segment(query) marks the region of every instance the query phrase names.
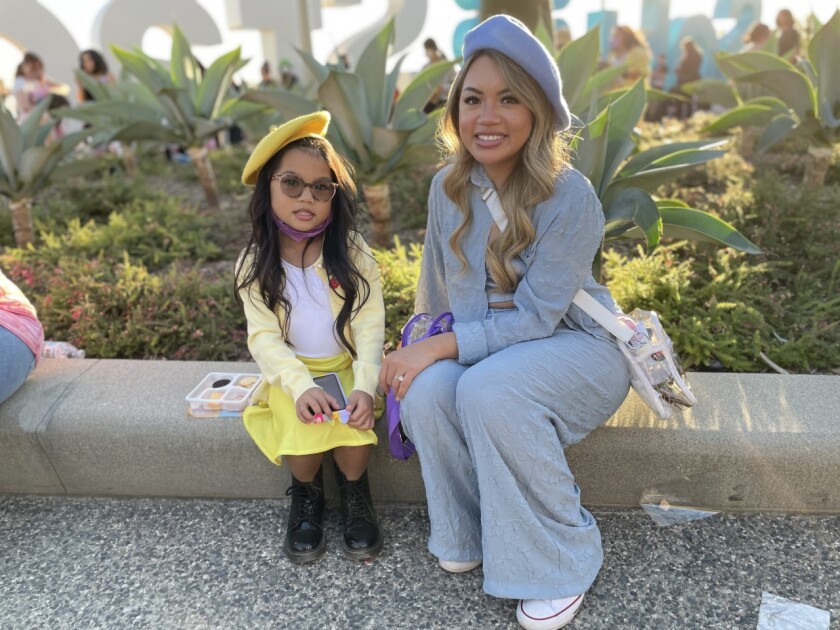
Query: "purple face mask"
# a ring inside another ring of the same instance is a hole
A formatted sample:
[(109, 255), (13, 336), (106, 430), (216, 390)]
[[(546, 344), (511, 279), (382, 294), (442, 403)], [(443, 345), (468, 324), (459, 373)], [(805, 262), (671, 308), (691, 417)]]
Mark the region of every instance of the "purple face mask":
[(307, 231), (300, 231), (293, 228), (289, 225), (281, 220), (271, 211), (271, 217), (274, 223), (279, 230), (291, 238), (296, 242), (300, 242), (308, 238), (314, 237), (322, 233), (328, 227), (332, 220), (331, 213), (326, 220), (319, 226)]

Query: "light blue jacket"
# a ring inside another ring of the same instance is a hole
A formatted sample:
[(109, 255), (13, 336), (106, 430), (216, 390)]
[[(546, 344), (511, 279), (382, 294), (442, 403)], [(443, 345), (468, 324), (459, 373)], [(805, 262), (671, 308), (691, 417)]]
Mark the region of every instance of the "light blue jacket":
[(600, 202), (589, 181), (579, 171), (569, 168), (558, 178), (553, 196), (533, 208), (532, 219), (536, 232), (535, 240), (520, 255), (527, 269), (515, 292), (513, 309), (496, 312), (492, 318), (487, 318), (488, 302), (485, 287), (486, 276), (485, 253), (493, 219), (489, 209), (481, 198), (481, 189), (493, 186), (483, 169), (477, 164), (471, 172), (473, 221), (461, 242), (463, 252), (470, 265), (465, 270), (448, 245), (448, 240), (464, 216), (443, 191), (443, 178), (449, 167), (442, 169), (433, 179), (428, 202), (428, 222), (414, 312), (436, 313), (452, 311), (460, 363), (471, 365), (515, 343), (552, 336), (557, 329), (566, 327), (610, 340), (610, 334), (571, 302), (577, 291), (582, 287), (614, 313), (620, 313), (608, 290), (593, 279), (590, 267), (603, 238), (604, 220)]

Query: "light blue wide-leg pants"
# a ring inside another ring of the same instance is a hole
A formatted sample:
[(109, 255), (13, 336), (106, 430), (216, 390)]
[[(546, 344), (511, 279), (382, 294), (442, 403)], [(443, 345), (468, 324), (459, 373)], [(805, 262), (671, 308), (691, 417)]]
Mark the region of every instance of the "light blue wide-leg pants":
[(440, 559), (462, 561), (483, 559), (484, 589), (490, 595), (507, 598), (548, 599), (579, 595), (591, 586), (604, 560), (599, 532), (593, 516), (580, 505), (580, 491), (567, 464), (563, 448), (576, 443), (611, 416), (627, 396), (630, 378), (622, 355), (613, 343), (579, 332), (561, 328), (553, 337), (515, 344), (469, 367), (448, 359), (434, 364), (416, 376), (401, 405), (401, 419), (406, 433), (416, 445), (426, 490), (431, 527), (429, 551)]

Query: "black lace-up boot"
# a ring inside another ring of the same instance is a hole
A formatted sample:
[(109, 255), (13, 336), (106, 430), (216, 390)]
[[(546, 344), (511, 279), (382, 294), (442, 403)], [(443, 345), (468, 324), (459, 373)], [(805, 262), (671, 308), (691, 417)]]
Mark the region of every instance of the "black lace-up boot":
[(352, 559), (361, 560), (375, 557), (381, 551), (383, 544), (383, 537), (377, 521), (377, 517), (374, 509), (366, 470), (358, 480), (348, 481), (336, 464), (336, 478), (338, 483), (341, 507), (343, 533), (342, 546), (344, 553)]
[(326, 549), (326, 541), (323, 529), (324, 497), (322, 469), (321, 468), (312, 482), (301, 482), (292, 476), (292, 486), (286, 490), (286, 495), (291, 497), (291, 502), (285, 544), (285, 553), (290, 560), (297, 563), (311, 562), (323, 555)]

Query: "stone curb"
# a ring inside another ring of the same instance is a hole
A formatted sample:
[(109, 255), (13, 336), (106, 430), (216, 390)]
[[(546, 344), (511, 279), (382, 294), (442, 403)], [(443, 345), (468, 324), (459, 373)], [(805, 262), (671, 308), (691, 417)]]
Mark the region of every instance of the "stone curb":
[[(253, 363), (104, 360), (43, 360), (24, 386), (0, 407), (0, 493), (241, 498), (279, 498), (288, 484), (288, 471), (267, 461), (252, 443), (238, 418), (193, 419), (187, 416), (185, 396), (209, 371), (257, 372)], [(636, 507), (644, 500), (720, 510), (752, 510), (809, 513), (840, 513), (840, 377), (761, 374), (725, 374), (693, 373), (688, 376), (700, 403), (695, 409), (662, 422), (632, 393), (613, 418), (567, 452), (586, 505)], [(381, 421), (376, 429), (381, 441), (369, 465), (376, 497), (382, 501), (421, 502), (425, 500), (417, 457), (402, 463), (389, 455)]]

